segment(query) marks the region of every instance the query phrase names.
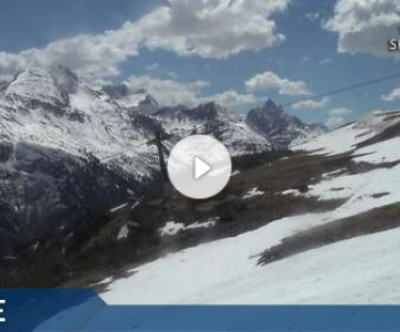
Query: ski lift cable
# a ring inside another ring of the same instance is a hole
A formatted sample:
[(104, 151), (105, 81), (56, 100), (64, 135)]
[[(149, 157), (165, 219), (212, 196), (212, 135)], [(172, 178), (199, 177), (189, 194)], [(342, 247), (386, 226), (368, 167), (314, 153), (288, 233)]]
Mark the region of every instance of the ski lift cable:
[[(138, 145), (132, 146), (131, 146), (128, 148), (121, 151), (105, 157), (98, 160), (103, 161), (108, 161), (113, 159), (130, 151), (131, 151), (131, 149), (139, 147), (146, 145), (148, 145), (149, 142), (151, 142), (152, 141), (147, 141), (147, 142)], [(196, 129), (198, 129), (207, 125), (203, 124), (196, 127)]]
[(398, 74), (394, 74), (385, 76), (371, 80), (362, 82), (349, 86), (342, 88), (341, 88), (320, 94), (294, 101), (282, 104), (282, 107), (286, 107), (291, 106), (299, 102), (307, 100), (314, 100), (333, 95), (348, 91), (355, 90), (355, 89), (371, 85), (385, 81), (391, 80), (400, 77), (400, 73), (396, 73)]

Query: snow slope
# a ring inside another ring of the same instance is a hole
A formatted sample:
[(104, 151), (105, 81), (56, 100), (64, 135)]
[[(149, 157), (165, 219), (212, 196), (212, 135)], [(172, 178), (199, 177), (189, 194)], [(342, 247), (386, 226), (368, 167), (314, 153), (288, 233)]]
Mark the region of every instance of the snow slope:
[(344, 241), (300, 254), (265, 266), (256, 266), (257, 254), (268, 247), (278, 243), (281, 238), (318, 223), (323, 215), (283, 219), (256, 231), (244, 234), (232, 239), (226, 239), (203, 245), (173, 254), (138, 268), (131, 277), (114, 282), (107, 293), (100, 295), (108, 304), (304, 304), (308, 303), (331, 304), (345, 304), (400, 303), (400, 285), (397, 281), (400, 276), (400, 268), (398, 264), (400, 257), (399, 229), (389, 231)]
[[(187, 260), (188, 269), (184, 270), (180, 268), (175, 274), (176, 278), (167, 285), (158, 284), (159, 279), (155, 278), (147, 281), (160, 295), (159, 299), (166, 296), (160, 303), (189, 304), (269, 304), (358, 304), (400, 304), (400, 270), (396, 264), (400, 258), (400, 228), (389, 231), (345, 241), (297, 255), (285, 260), (262, 267), (251, 268), (232, 264), (232, 269), (221, 273), (232, 275), (235, 270), (242, 270), (242, 274), (236, 274), (236, 278), (214, 282), (212, 286), (207, 284), (204, 279), (210, 284), (215, 280), (210, 280), (207, 264), (203, 263), (203, 268), (199, 270), (200, 265)], [(152, 303), (151, 294), (145, 295), (144, 291), (136, 288), (126, 288), (125, 294), (120, 293), (116, 298), (116, 291), (103, 295), (103, 299), (111, 303), (135, 303), (135, 290), (143, 296), (141, 303)], [(90, 306), (90, 301), (58, 314), (40, 325), (34, 331), (43, 331), (56, 324), (65, 321), (66, 317), (80, 317), (80, 313)], [(132, 317), (127, 317), (118, 322), (120, 327), (132, 328)], [(193, 275), (201, 286), (195, 289), (189, 285), (187, 278)], [(225, 253), (233, 248), (227, 245), (217, 248)], [(160, 265), (157, 273), (165, 274), (165, 266)], [(147, 323), (155, 316), (145, 317), (140, 320)], [(204, 323), (211, 318), (207, 315), (201, 318)], [(192, 319), (189, 313), (181, 319)], [(202, 258), (207, 262), (208, 256), (190, 258)], [(168, 268), (174, 267), (171, 260)], [(190, 267), (195, 268), (190, 276)], [(68, 319), (69, 324), (75, 320)], [(132, 286), (126, 283), (125, 287)]]
[(186, 299), (184, 303), (237, 304), (264, 304), (268, 303), (279, 304), (400, 304), (400, 285), (398, 281), (400, 270), (397, 263), (400, 258), (400, 229), (393, 230), (341, 242), (306, 252), (266, 266), (256, 268), (245, 278), (239, 278), (226, 283), (217, 284), (212, 288), (198, 292)]
[[(332, 172), (324, 175), (321, 181), (310, 188), (309, 192), (302, 194), (294, 189), (285, 191), (284, 195), (315, 197), (320, 200), (341, 199), (345, 201), (337, 208), (323, 213), (298, 215), (277, 220), (259, 229), (230, 238), (215, 241), (167, 255), (130, 271), (132, 275), (128, 278), (113, 281), (101, 296), (109, 304), (380, 304), (400, 304), (400, 267), (398, 263), (400, 258), (400, 228), (342, 241), (298, 254), (263, 266), (257, 265), (259, 255), (265, 250), (279, 244), (285, 238), (316, 226), (334, 222), (339, 219), (357, 215), (375, 208), (389, 205), (400, 201), (400, 165), (396, 166), (373, 168), (362, 173), (352, 174), (347, 171)], [(354, 144), (374, 135), (386, 128), (385, 115), (372, 115), (369, 119), (337, 130), (302, 146), (314, 154), (316, 147), (324, 147), (325, 152), (331, 154), (353, 151), (355, 163), (361, 158), (364, 163), (374, 164), (381, 159), (399, 161), (395, 147), (400, 145), (400, 136), (357, 150)], [(349, 141), (337, 141), (339, 137), (350, 137)], [(369, 154), (357, 157), (368, 149)]]
[[(129, 272), (135, 272), (131, 277), (117, 281), (110, 286), (110, 291), (101, 296), (108, 304), (151, 304), (184, 303), (197, 294), (204, 293), (204, 297), (213, 288), (250, 275), (259, 269), (256, 265), (257, 260), (256, 256), (268, 246), (278, 244), (280, 239), (289, 235), (296, 231), (315, 225), (323, 219), (324, 215), (307, 215), (300, 218), (287, 218), (273, 223), (258, 230), (240, 235), (234, 238), (230, 238), (212, 242), (162, 257), (155, 261), (144, 265)], [(301, 220), (302, 226), (298, 227)]]
[[(394, 296), (392, 292), (385, 293), (400, 274), (400, 268), (396, 262), (400, 257), (398, 237), (400, 230), (396, 230), (352, 240), (345, 241), (298, 255), (266, 266), (257, 266), (258, 255), (264, 250), (280, 243), (282, 239), (310, 228), (367, 211), (372, 208), (400, 202), (400, 166), (388, 169), (379, 169), (359, 175), (347, 175), (325, 180), (313, 188), (307, 195), (316, 196), (322, 199), (340, 198), (332, 195), (331, 189), (346, 186), (345, 190), (339, 197), (348, 199), (343, 205), (333, 211), (317, 214), (309, 214), (285, 218), (274, 222), (257, 230), (234, 237), (205, 244), (169, 255), (130, 271), (134, 273), (130, 278), (115, 281), (110, 286), (109, 291), (102, 295), (103, 299), (110, 304), (200, 303), (209, 304), (304, 303), (400, 303), (400, 295)], [(374, 199), (373, 193), (387, 192), (390, 194)], [(378, 246), (383, 238), (386, 246)], [(383, 289), (380, 297), (376, 294), (379, 289)], [(354, 280), (358, 280), (357, 287), (353, 287)]]
[(374, 144), (357, 150), (357, 157), (354, 158), (355, 161), (360, 162), (366, 162), (375, 164), (384, 163), (395, 162), (400, 160), (400, 151), (399, 147), (400, 141), (398, 137), (396, 137), (389, 140)]
[[(396, 112), (375, 112), (368, 115), (361, 119), (360, 121), (346, 125), (338, 129), (320, 136), (317, 138), (303, 144), (293, 146), (293, 150), (303, 150), (319, 154), (323, 153), (331, 155), (349, 152), (356, 150), (356, 145), (380, 133), (388, 127), (400, 122), (400, 111)], [(357, 153), (366, 153), (368, 149), (364, 150), (358, 150)], [(390, 150), (388, 154), (392, 154), (393, 150)]]

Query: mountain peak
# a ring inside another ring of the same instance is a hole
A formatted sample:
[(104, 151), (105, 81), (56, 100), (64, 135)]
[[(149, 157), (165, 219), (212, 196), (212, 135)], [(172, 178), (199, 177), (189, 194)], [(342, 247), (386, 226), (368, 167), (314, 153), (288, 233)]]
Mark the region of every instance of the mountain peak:
[(159, 105), (158, 101), (149, 93), (146, 93), (145, 95), (145, 99), (140, 102), (140, 106), (149, 105), (153, 106), (158, 107)]
[(278, 107), (276, 103), (270, 98), (269, 97), (265, 103), (264, 102), (264, 107), (271, 107), (276, 108)]
[(18, 74), (14, 80), (6, 87), (4, 94), (9, 97), (17, 96), (23, 100), (29, 101), (34, 100), (41, 103), (56, 105), (65, 105), (68, 101), (68, 94), (73, 93), (76, 91), (78, 83), (78, 77), (65, 67), (59, 66), (46, 68), (44, 67), (32, 67)]
[(141, 88), (137, 89), (133, 89), (123, 82), (122, 84), (111, 85), (113, 84), (106, 85), (102, 87), (103, 92), (113, 99), (121, 106), (131, 111), (132, 111), (144, 114), (151, 114), (157, 111), (160, 107), (158, 101), (145, 89)]
[(265, 113), (272, 114), (274, 114), (278, 116), (284, 115), (285, 113), (282, 107), (277, 105), (272, 99), (268, 99), (263, 105), (261, 108), (261, 111)]
[(274, 144), (275, 147), (280, 149), (289, 147), (293, 142), (297, 142), (308, 139), (310, 137), (319, 134), (323, 131), (321, 127), (317, 125), (311, 125), (303, 123), (299, 118), (287, 114), (282, 107), (277, 105), (269, 98), (263, 105), (262, 107), (252, 109), (247, 115), (246, 121), (252, 128), (261, 134)]

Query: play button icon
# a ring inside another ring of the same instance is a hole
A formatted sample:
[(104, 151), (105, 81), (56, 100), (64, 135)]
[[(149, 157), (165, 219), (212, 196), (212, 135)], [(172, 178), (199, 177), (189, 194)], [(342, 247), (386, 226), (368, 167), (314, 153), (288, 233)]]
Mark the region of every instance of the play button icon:
[(212, 167), (207, 163), (200, 158), (196, 156), (195, 155), (193, 165), (194, 163), (193, 169), (194, 167), (194, 179), (197, 180), (201, 178), (207, 174), (212, 170)]
[(171, 152), (168, 161), (168, 173), (172, 184), (178, 191), (189, 198), (198, 199), (205, 199), (214, 196), (224, 189), (229, 181), (232, 167), (230, 155), (224, 145), (217, 140), (210, 136), (204, 135), (195, 135), (186, 138), (177, 143)]

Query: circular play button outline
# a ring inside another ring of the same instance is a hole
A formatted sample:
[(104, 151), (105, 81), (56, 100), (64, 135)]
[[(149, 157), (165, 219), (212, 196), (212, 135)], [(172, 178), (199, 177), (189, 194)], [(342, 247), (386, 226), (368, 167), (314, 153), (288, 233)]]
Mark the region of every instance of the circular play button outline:
[(183, 139), (174, 146), (169, 156), (167, 169), (170, 180), (175, 189), (185, 196), (194, 199), (206, 199), (214, 196), (224, 189), (230, 179), (232, 168), (231, 158), (225, 146), (213, 137), (206, 135), (194, 135)]

